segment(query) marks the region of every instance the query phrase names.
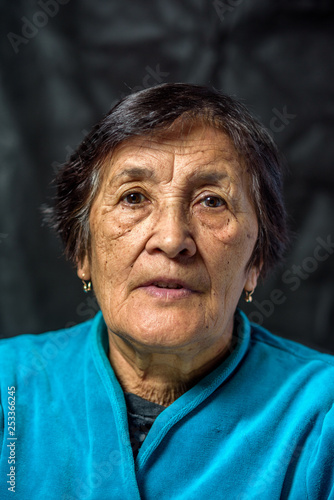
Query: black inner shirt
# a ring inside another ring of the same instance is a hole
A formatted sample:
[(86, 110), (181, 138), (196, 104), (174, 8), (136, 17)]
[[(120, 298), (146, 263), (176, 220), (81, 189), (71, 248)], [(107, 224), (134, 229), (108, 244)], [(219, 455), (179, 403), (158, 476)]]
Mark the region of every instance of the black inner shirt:
[(139, 450), (155, 420), (157, 417), (165, 408), (164, 406), (151, 402), (131, 393), (124, 393), (128, 414), (128, 421), (131, 445), (132, 447), (134, 458), (138, 455)]

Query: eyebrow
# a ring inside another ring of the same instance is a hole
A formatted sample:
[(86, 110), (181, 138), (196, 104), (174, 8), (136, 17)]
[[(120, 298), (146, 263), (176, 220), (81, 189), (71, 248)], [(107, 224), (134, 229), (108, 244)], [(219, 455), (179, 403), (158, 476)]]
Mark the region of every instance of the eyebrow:
[(115, 176), (112, 180), (112, 181), (116, 181), (123, 178), (129, 178), (135, 180), (153, 179), (157, 176), (155, 176), (155, 171), (149, 168), (145, 167), (130, 167), (124, 169)]
[(222, 172), (214, 170), (214, 171), (205, 172), (201, 171), (197, 171), (189, 175), (189, 179), (193, 182), (210, 183), (215, 183), (222, 180), (226, 178), (230, 178), (230, 177), (226, 172)]

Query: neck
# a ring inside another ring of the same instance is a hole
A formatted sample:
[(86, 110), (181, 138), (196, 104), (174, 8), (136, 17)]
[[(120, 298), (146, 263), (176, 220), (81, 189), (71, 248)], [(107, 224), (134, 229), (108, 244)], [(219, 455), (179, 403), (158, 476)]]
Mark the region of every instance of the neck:
[(109, 331), (109, 358), (119, 382), (125, 392), (133, 393), (145, 399), (164, 406), (168, 406), (192, 387), (207, 374), (217, 367), (228, 354), (232, 332), (226, 339), (225, 335), (219, 344), (215, 346), (214, 354), (201, 350), (192, 354), (182, 352), (174, 353), (156, 352), (128, 341), (113, 332)]

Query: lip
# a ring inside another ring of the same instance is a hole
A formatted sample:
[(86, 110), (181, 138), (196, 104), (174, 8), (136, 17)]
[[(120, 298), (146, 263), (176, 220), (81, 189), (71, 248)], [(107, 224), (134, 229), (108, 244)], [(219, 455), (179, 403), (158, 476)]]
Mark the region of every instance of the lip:
[[(187, 298), (188, 297), (195, 293), (199, 293), (190, 284), (182, 280), (163, 277), (159, 276), (144, 283), (139, 286), (138, 288), (142, 289), (151, 296), (156, 298), (168, 300)], [(163, 288), (156, 285), (158, 283), (163, 283), (169, 285), (177, 285), (182, 288)]]

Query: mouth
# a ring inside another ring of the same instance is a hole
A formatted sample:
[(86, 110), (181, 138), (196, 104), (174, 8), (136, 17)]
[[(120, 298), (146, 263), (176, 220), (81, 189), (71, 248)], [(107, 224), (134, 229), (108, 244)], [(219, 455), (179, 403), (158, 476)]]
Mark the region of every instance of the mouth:
[(158, 282), (154, 282), (150, 285), (160, 288), (177, 289), (185, 288), (183, 286), (178, 283), (174, 283)]
[(168, 278), (159, 278), (155, 280), (151, 280), (143, 284), (138, 287), (142, 289), (151, 296), (159, 299), (170, 300), (179, 299), (188, 297), (196, 292), (191, 285), (185, 282)]

